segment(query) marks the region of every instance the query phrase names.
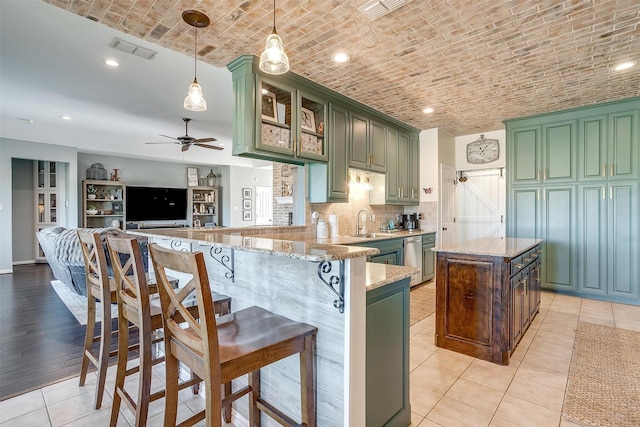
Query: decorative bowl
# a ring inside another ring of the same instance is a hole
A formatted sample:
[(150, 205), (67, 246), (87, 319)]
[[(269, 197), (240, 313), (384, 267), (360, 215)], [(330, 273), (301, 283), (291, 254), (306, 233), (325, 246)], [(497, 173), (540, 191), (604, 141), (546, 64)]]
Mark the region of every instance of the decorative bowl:
[(85, 212), (89, 215), (96, 215), (98, 211), (94, 209), (95, 210), (88, 210)]

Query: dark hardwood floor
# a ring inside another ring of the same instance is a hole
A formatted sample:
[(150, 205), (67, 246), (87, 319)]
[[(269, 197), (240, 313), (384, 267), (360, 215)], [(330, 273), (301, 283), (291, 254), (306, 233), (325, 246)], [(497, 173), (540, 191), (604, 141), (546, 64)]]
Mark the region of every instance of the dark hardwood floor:
[(14, 273), (0, 275), (0, 401), (8, 398), (79, 374), (85, 329), (75, 318), (60, 299), (50, 284), (53, 277), (48, 264), (14, 266)]

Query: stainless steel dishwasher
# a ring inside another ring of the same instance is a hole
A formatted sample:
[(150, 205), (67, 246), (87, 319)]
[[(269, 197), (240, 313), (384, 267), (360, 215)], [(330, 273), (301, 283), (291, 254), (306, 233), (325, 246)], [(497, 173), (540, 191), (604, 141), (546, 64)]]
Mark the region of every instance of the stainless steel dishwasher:
[(404, 261), (402, 265), (416, 268), (420, 271), (418, 274), (411, 277), (410, 287), (416, 285), (422, 282), (422, 235), (403, 238), (404, 252)]

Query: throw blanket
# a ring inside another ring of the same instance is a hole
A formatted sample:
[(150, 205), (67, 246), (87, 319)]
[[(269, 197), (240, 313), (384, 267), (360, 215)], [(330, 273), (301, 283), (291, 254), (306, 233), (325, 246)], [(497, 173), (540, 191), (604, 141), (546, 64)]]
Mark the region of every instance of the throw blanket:
[[(78, 239), (77, 232), (78, 229), (68, 229), (63, 231), (56, 237), (55, 252), (55, 259), (67, 265), (84, 266), (84, 263), (81, 250)], [(117, 236), (123, 234), (123, 232), (116, 228), (85, 228), (80, 231), (97, 232), (101, 234), (101, 241), (105, 242), (105, 236), (108, 235)]]

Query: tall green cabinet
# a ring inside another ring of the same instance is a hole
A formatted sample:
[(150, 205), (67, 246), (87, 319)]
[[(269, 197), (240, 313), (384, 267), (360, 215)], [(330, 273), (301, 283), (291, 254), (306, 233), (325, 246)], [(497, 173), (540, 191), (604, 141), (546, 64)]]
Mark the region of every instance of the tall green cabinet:
[(640, 304), (640, 167), (640, 97), (628, 100), (530, 117), (505, 121), (507, 137), (507, 232), (509, 236), (542, 238), (544, 242), (542, 281), (543, 289), (614, 301)]

